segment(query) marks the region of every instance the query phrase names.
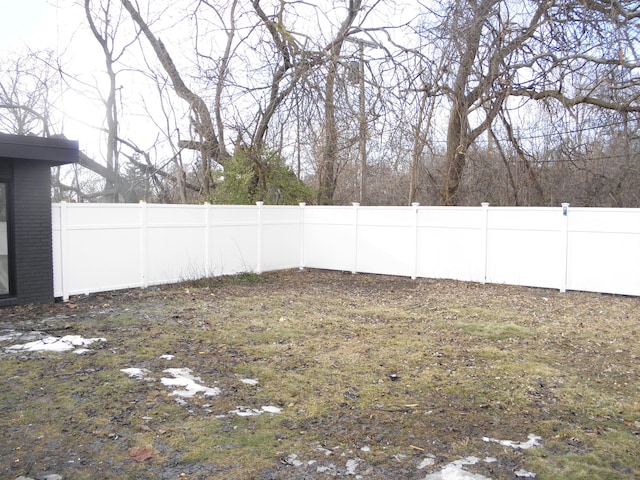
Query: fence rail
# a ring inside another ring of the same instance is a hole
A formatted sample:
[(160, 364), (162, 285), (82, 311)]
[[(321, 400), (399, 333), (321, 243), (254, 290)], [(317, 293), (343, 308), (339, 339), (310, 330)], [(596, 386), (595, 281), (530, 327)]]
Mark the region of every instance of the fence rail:
[(53, 204), (54, 293), (58, 297), (175, 282), (183, 280), (244, 272), (260, 272), (293, 268), (314, 268), (369, 273), (509, 284), (640, 296), (640, 209), (569, 208), (568, 204), (553, 208), (493, 207), (487, 204), (477, 207), (411, 207), (311, 206), (237, 206), (126, 204), (61, 204)]

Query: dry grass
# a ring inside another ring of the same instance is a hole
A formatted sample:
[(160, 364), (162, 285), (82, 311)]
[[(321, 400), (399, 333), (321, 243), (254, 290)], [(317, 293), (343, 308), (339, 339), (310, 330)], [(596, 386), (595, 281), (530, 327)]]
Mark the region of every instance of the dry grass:
[[(470, 466), (466, 469), (494, 479), (514, 478), (514, 470), (527, 469), (542, 479), (637, 478), (640, 474), (638, 379), (640, 299), (624, 297), (501, 286), (312, 271), (288, 272), (207, 280), (173, 286), (77, 298), (71, 304), (2, 310), (0, 328), (108, 338), (87, 354), (31, 352), (0, 354), (1, 369), (0, 477), (57, 473), (67, 478), (323, 478), (347, 474), (346, 461), (358, 458), (357, 473), (366, 478), (420, 478), (463, 456), (495, 457), (498, 461)], [(207, 385), (221, 388), (219, 397), (196, 396), (181, 406), (159, 380), (168, 367), (188, 367)], [(482, 436), (524, 442), (530, 433), (542, 437), (541, 446), (526, 451), (483, 441)], [(280, 407), (283, 413), (244, 417), (227, 413), (241, 406), (256, 408), (267, 405)], [(146, 381), (131, 379), (120, 368), (143, 367), (151, 373)], [(136, 463), (129, 454), (134, 446), (152, 449), (152, 459)], [(435, 458), (434, 465), (418, 469), (424, 458)], [(243, 384), (243, 378), (258, 379), (258, 385)], [(174, 360), (160, 359), (161, 354), (174, 354)]]

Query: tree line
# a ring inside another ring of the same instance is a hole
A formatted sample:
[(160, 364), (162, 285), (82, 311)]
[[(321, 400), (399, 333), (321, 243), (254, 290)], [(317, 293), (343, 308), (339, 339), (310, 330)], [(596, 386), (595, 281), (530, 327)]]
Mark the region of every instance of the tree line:
[(96, 108), (84, 119), (98, 131), (100, 148), (82, 152), (79, 166), (54, 170), (54, 200), (125, 202), (131, 201), (295, 204), (302, 201), (315, 204), (406, 205), (416, 201), (426, 205), (475, 205), (485, 201), (498, 205), (557, 205), (561, 202), (587, 206), (640, 207), (640, 145), (638, 133), (640, 106), (640, 2), (628, 0), (456, 0), (430, 1), (335, 0), (319, 2), (296, 0), (179, 0), (163, 6), (129, 0), (74, 0), (62, 9), (83, 9), (87, 31), (102, 67), (89, 75), (56, 51), (30, 51), (2, 59), (0, 85), (0, 130), (7, 133), (65, 136), (64, 102), (75, 96), (92, 99)]

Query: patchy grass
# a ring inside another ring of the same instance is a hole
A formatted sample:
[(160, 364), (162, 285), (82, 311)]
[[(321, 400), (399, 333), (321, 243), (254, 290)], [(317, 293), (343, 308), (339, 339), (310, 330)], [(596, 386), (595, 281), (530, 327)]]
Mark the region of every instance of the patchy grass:
[[(0, 310), (0, 330), (107, 338), (106, 342), (91, 344), (89, 353), (7, 352), (5, 348), (19, 340), (0, 341), (0, 426), (4, 440), (0, 446), (0, 478), (58, 473), (65, 478), (256, 478), (263, 479), (326, 478), (357, 473), (366, 478), (422, 478), (465, 456), (497, 459), (466, 466), (465, 470), (494, 479), (509, 479), (522, 469), (545, 479), (635, 478), (640, 477), (639, 330), (640, 298), (500, 286), (314, 271), (294, 271), (194, 281), (172, 286), (79, 297), (66, 304)], [(182, 398), (161, 382), (167, 368), (189, 368), (203, 386), (220, 388), (220, 395)], [(482, 437), (524, 442), (531, 433), (542, 438), (539, 446), (524, 451), (486, 441)], [(135, 447), (151, 450), (151, 459), (138, 462), (130, 454)], [(144, 379), (131, 378), (120, 370), (132, 367), (146, 370)], [(260, 415), (240, 416), (232, 412), (240, 407), (262, 411)], [(281, 413), (266, 413), (261, 407), (279, 408)]]

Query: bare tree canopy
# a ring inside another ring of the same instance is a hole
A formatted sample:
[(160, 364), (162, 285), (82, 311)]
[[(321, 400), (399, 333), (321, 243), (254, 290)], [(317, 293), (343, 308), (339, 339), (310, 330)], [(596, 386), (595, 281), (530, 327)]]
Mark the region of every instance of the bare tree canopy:
[(250, 202), (345, 204), (358, 200), (371, 204), (460, 204), (553, 205), (565, 200), (577, 205), (640, 206), (640, 139), (637, 133), (640, 116), (640, 3), (629, 0), (585, 0), (565, 3), (551, 0), (445, 0), (441, 2), (413, 1), (347, 0), (320, 2), (269, 0), (178, 0), (166, 6), (132, 0), (74, 0), (64, 8), (83, 12), (86, 24), (81, 29), (100, 67), (83, 70), (67, 50), (18, 52), (0, 63), (0, 131), (47, 136), (66, 135), (71, 119), (65, 106), (81, 102), (87, 106), (80, 121), (93, 127), (94, 137), (87, 141), (80, 167), (54, 171), (54, 198), (81, 201)]

